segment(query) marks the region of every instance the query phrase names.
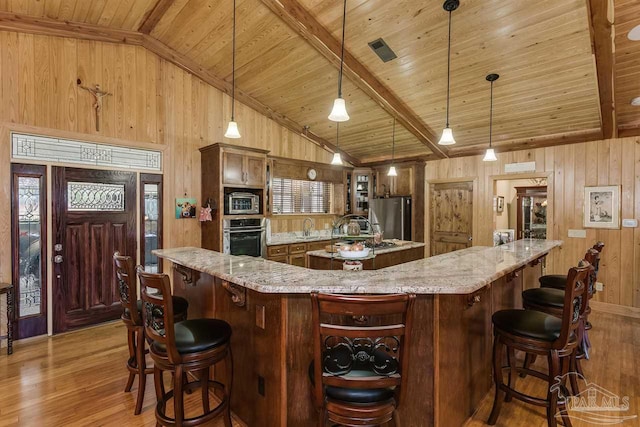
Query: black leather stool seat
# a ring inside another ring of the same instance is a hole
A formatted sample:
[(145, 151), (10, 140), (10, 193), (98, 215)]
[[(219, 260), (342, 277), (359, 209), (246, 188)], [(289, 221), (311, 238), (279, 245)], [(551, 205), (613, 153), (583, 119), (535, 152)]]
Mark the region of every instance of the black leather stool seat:
[[(188, 307), (188, 301), (184, 298), (177, 296), (172, 296), (173, 305), (174, 311), (174, 316), (178, 318), (186, 318)], [(139, 315), (139, 319), (142, 319), (142, 312), (141, 314), (142, 306), (142, 300), (137, 300), (136, 305)], [(129, 319), (129, 314), (128, 309), (124, 309), (124, 315)]]
[(553, 288), (560, 289), (564, 290), (566, 286), (567, 276), (565, 275), (546, 275), (539, 278), (540, 287), (545, 288)]
[(552, 288), (535, 288), (526, 290), (522, 294), (523, 302), (532, 304), (539, 305), (562, 309), (564, 306), (565, 291), (560, 289)]
[[(184, 354), (205, 351), (219, 346), (229, 342), (232, 331), (231, 326), (225, 321), (218, 319), (191, 319), (183, 321), (174, 324), (175, 338), (176, 348), (180, 354)], [(155, 350), (161, 352), (166, 352), (166, 345), (155, 342), (152, 344)]]
[[(383, 402), (388, 400), (394, 397), (394, 388), (364, 389), (354, 389), (330, 386), (325, 386), (325, 393), (328, 398), (348, 402), (362, 404), (369, 404)], [(377, 374), (371, 371), (353, 370), (342, 376), (347, 377), (370, 377)], [(314, 362), (312, 361), (309, 367), (309, 376), (312, 384), (315, 385), (314, 370)]]
[(555, 317), (544, 313), (532, 310), (523, 310), (514, 309), (510, 310), (502, 310), (497, 312), (492, 316), (492, 320), (495, 327), (505, 332), (523, 337), (550, 342), (552, 342), (559, 338), (561, 330), (562, 323), (561, 319)]

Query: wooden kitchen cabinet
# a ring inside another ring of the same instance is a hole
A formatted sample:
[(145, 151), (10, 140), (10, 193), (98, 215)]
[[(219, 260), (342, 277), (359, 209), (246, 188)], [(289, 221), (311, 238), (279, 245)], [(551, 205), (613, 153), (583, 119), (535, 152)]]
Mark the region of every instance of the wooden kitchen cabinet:
[(397, 176), (393, 177), (389, 177), (387, 174), (389, 166), (380, 167), (375, 169), (374, 173), (376, 176), (376, 185), (374, 189), (375, 195), (376, 198), (385, 197), (385, 195), (394, 196), (409, 196), (413, 195), (413, 183), (414, 167), (411, 165), (396, 165)]
[(268, 246), (267, 251), (267, 256), (268, 260), (285, 263), (302, 267), (307, 267), (307, 260), (306, 253), (310, 251), (322, 249), (331, 242), (329, 240), (324, 240), (305, 243), (305, 242)]
[(266, 181), (266, 155), (258, 155), (251, 153), (244, 153), (239, 151), (225, 150), (223, 153), (223, 185), (257, 187), (264, 188)]

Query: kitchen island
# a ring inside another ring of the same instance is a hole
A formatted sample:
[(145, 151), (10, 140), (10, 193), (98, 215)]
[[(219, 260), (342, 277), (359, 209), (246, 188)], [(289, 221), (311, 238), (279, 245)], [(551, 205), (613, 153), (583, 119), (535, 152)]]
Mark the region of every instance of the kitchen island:
[[(391, 266), (418, 260), (424, 258), (424, 243), (407, 241), (383, 241), (390, 246), (373, 248), (370, 252), (368, 256), (361, 260), (363, 269), (366, 270), (376, 270)], [(306, 254), (307, 260), (306, 264), (308, 268), (318, 270), (339, 270), (343, 269), (343, 262), (350, 259), (341, 257), (339, 253), (331, 253), (321, 248), (321, 250), (309, 251)]]
[(317, 426), (307, 371), (312, 355), (310, 292), (355, 293), (386, 293), (409, 292), (417, 294), (410, 352), (411, 363), (405, 397), (397, 413), (403, 426), (461, 426), (491, 387), (491, 314), (498, 309), (520, 306), (523, 270), (539, 269), (540, 260), (563, 242), (527, 239), (494, 248), (476, 247), (372, 271), (318, 271), (246, 256), (232, 256), (197, 248), (180, 248), (155, 251), (157, 255), (174, 263), (174, 293), (189, 299), (189, 317), (211, 316), (227, 320), (233, 327), (234, 381), (232, 399), (232, 410), (249, 426)]

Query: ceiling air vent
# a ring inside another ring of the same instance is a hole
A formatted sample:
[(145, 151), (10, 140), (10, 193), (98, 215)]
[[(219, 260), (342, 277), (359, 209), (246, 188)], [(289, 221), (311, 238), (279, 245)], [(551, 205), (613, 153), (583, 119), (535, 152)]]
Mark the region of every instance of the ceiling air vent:
[(397, 56), (386, 43), (382, 38), (378, 39), (368, 43), (371, 48), (380, 58), (383, 62), (387, 62), (396, 58)]

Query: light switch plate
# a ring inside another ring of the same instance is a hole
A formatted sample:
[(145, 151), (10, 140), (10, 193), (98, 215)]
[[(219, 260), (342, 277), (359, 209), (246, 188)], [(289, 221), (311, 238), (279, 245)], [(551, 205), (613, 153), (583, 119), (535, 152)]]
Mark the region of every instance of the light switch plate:
[(586, 230), (580, 229), (569, 229), (568, 232), (568, 237), (579, 238), (586, 238)]
[(604, 286), (602, 282), (596, 282), (595, 287), (597, 292), (598, 291), (603, 291)]
[(622, 227), (631, 228), (639, 227), (638, 226), (638, 221), (635, 219), (623, 219), (622, 222)]

